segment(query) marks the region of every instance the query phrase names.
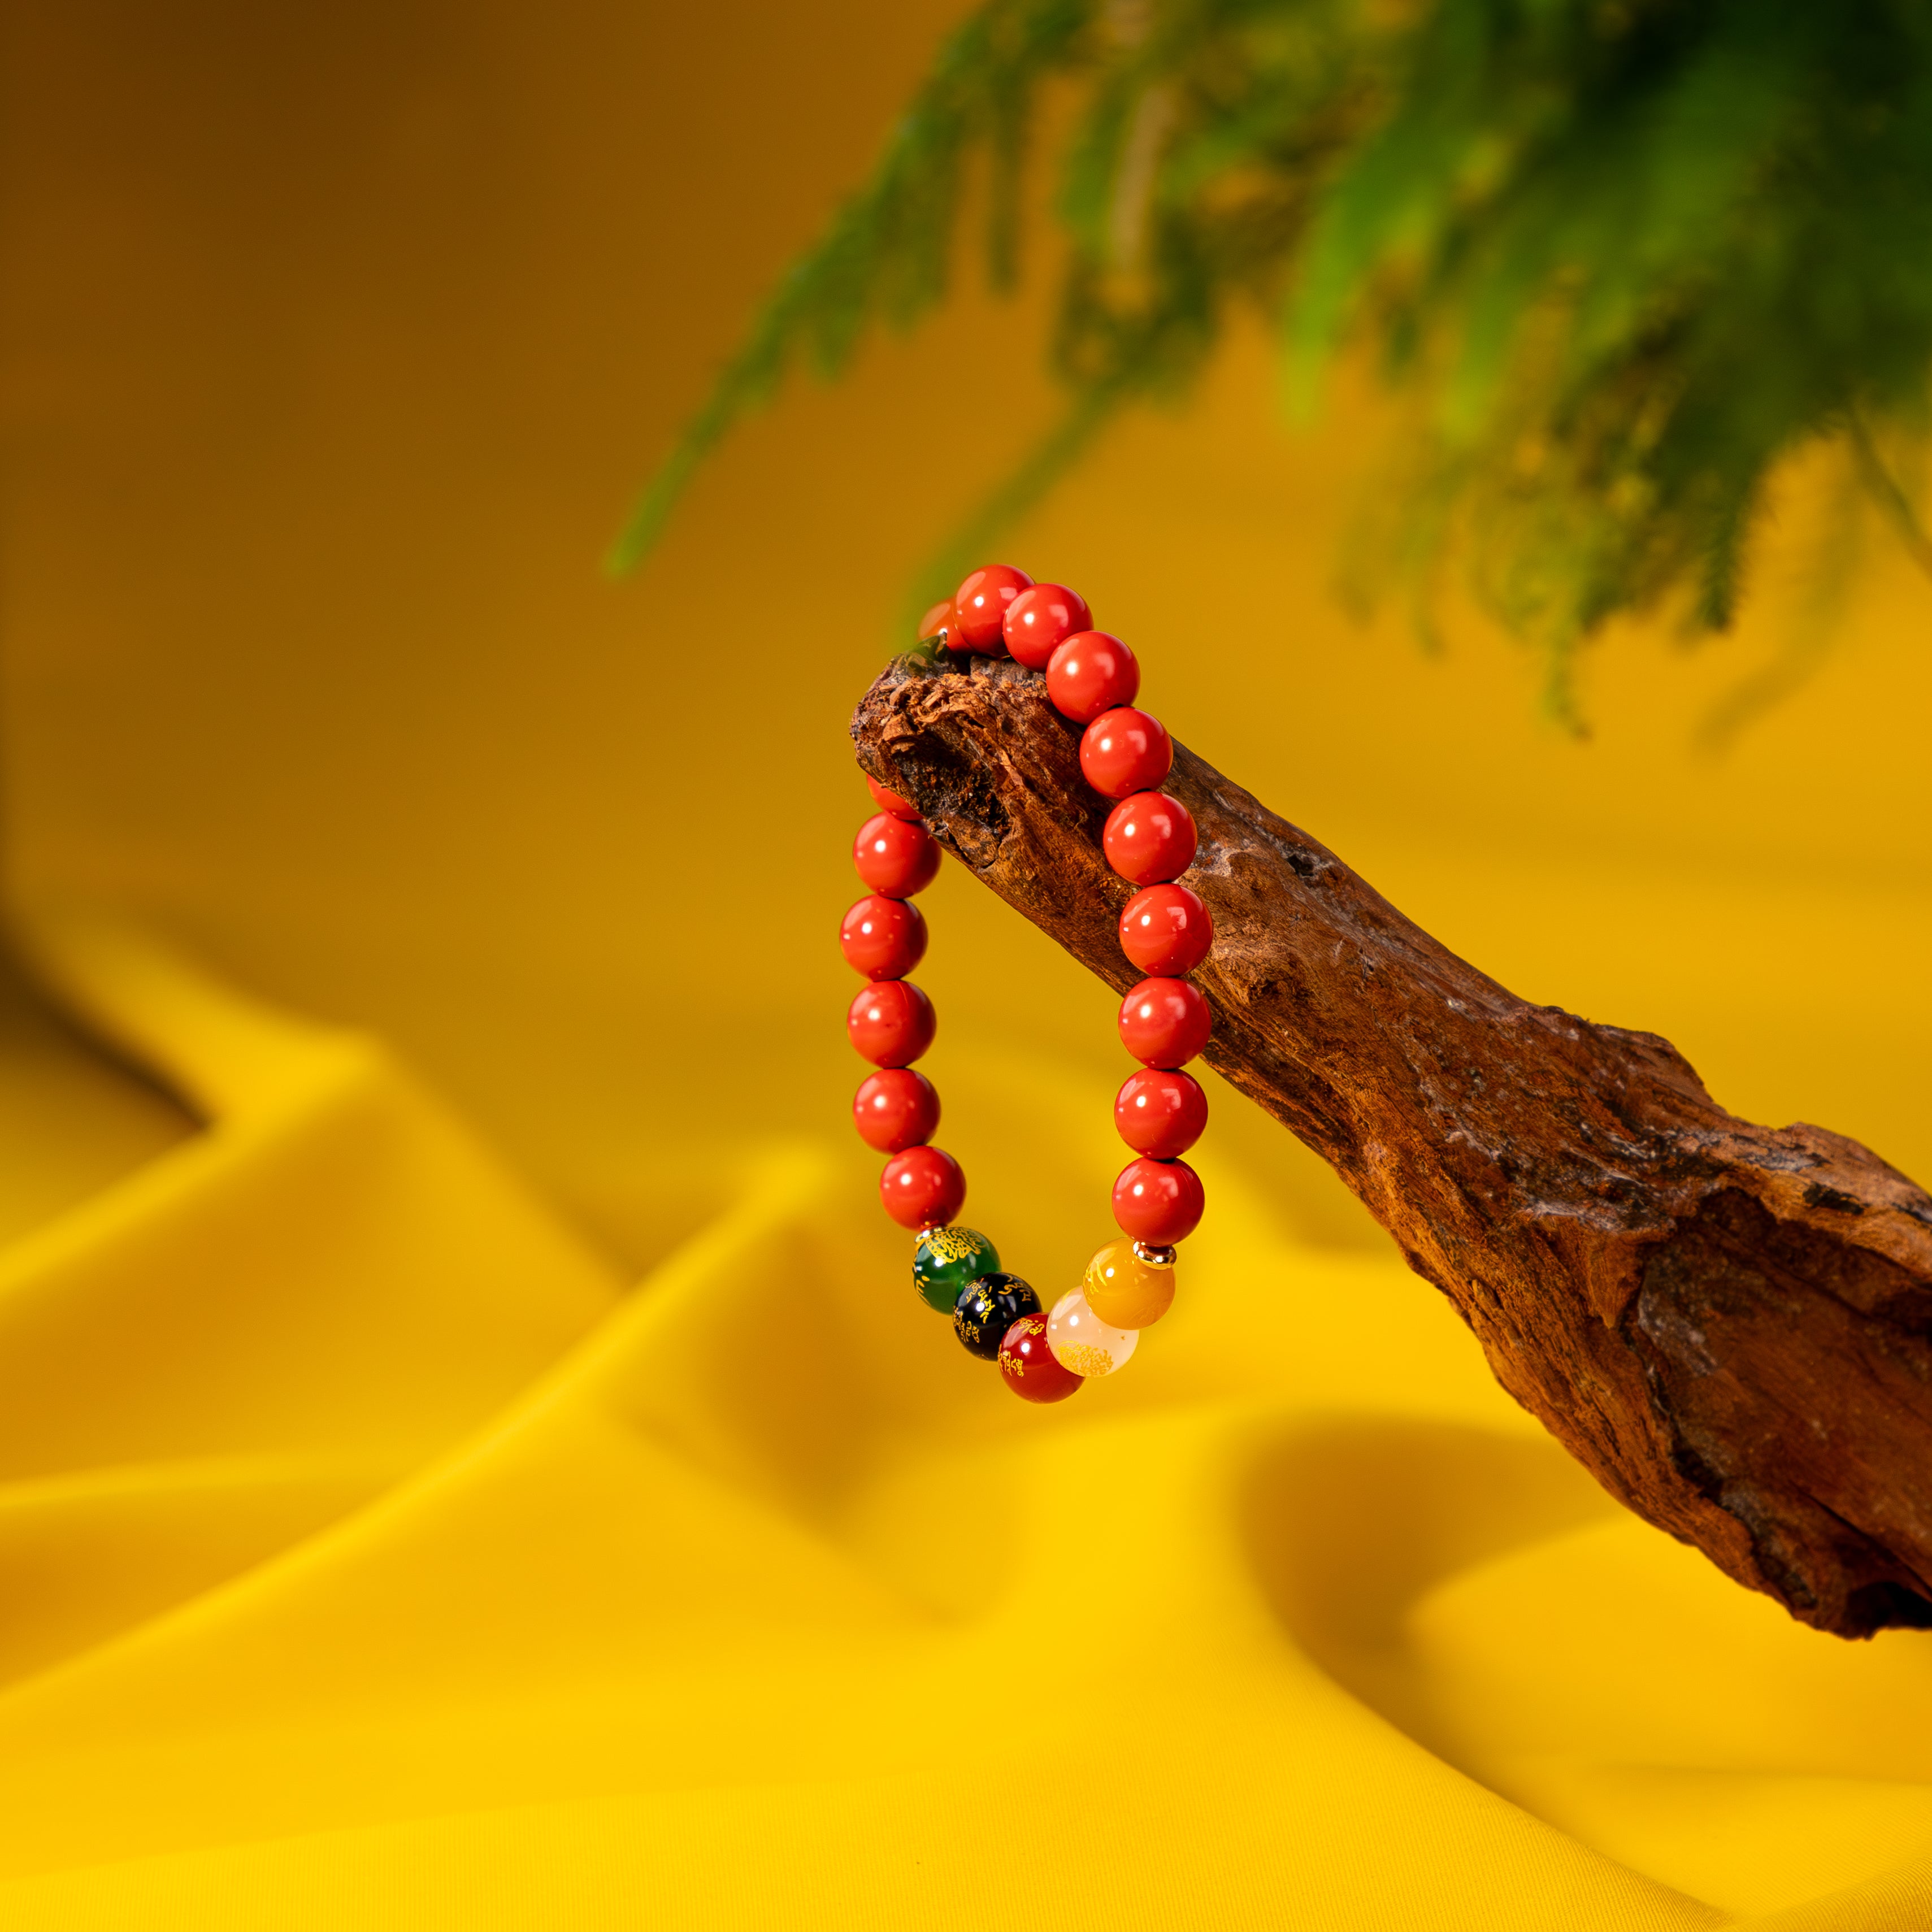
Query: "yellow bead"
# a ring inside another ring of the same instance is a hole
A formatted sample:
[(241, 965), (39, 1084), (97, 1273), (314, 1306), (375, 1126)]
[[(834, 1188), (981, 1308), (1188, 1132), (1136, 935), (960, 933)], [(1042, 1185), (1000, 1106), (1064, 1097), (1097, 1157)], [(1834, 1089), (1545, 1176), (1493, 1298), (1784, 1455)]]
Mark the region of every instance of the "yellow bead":
[(1137, 1330), (1159, 1321), (1170, 1307), (1174, 1292), (1174, 1267), (1151, 1263), (1136, 1254), (1135, 1242), (1124, 1238), (1106, 1243), (1089, 1263), (1082, 1288), (1089, 1306), (1102, 1322), (1117, 1328)]

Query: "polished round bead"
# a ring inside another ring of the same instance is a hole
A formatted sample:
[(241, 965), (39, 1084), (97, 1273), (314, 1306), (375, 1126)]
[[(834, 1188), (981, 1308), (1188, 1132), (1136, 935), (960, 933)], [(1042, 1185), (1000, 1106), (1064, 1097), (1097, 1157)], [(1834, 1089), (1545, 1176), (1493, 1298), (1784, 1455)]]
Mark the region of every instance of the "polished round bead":
[(928, 608), (919, 622), (918, 638), (922, 643), (937, 638), (944, 646), (949, 640), (956, 622), (952, 602), (950, 598)]
[(881, 812), (865, 821), (854, 841), (854, 860), (860, 877), (873, 891), (894, 898), (908, 898), (931, 883), (938, 868), (941, 848), (920, 824)]
[(1181, 1156), (1198, 1141), (1208, 1121), (1206, 1095), (1197, 1082), (1184, 1071), (1148, 1066), (1130, 1075), (1118, 1092), (1114, 1108), (1115, 1124), (1122, 1139), (1137, 1152), (1162, 1161)]
[(1090, 1378), (1116, 1372), (1132, 1356), (1138, 1340), (1138, 1332), (1104, 1322), (1090, 1308), (1082, 1291), (1076, 1288), (1061, 1298), (1054, 1305), (1047, 1322), (1049, 1351), (1064, 1368), (1082, 1378)]
[(1166, 1069), (1178, 1068), (1200, 1052), (1211, 1035), (1211, 1015), (1199, 992), (1190, 982), (1167, 976), (1147, 979), (1132, 988), (1122, 1003), (1117, 1022), (1120, 1039), (1129, 1052), (1147, 1066)]
[(1123, 799), (1110, 812), (1103, 829), (1102, 848), (1108, 863), (1118, 874), (1139, 886), (1174, 880), (1193, 862), (1198, 845), (1196, 828), (1185, 806), (1162, 791), (1147, 790)]
[(980, 1276), (999, 1271), (998, 1253), (989, 1238), (974, 1228), (952, 1226), (928, 1228), (921, 1234), (916, 1245), (913, 1266), (914, 1286), (927, 1305), (937, 1312), (951, 1316), (966, 1285)]
[(1119, 800), (1157, 788), (1167, 778), (1172, 765), (1172, 742), (1164, 726), (1149, 713), (1130, 706), (1120, 706), (1105, 712), (1087, 727), (1078, 753), (1083, 773), (1089, 784), (1104, 796)]
[(1090, 1310), (1100, 1320), (1120, 1329), (1137, 1330), (1156, 1323), (1170, 1308), (1174, 1293), (1174, 1268), (1171, 1262), (1164, 1265), (1151, 1262), (1136, 1252), (1136, 1242), (1123, 1237), (1104, 1244), (1089, 1263), (1081, 1288)]
[(1143, 1156), (1130, 1162), (1117, 1179), (1113, 1190), (1112, 1205), (1117, 1224), (1130, 1238), (1149, 1245), (1168, 1246), (1183, 1240), (1197, 1228), (1204, 1208), (1204, 1195), (1198, 1175), (1183, 1160), (1160, 1161)]
[(872, 893), (856, 902), (844, 916), (840, 931), (841, 948), (847, 963), (872, 980), (902, 979), (925, 956), (928, 928), (917, 906), (910, 902)]
[(1048, 1340), (1048, 1319), (1038, 1312), (1019, 1318), (1009, 1328), (1001, 1341), (998, 1358), (1002, 1378), (1009, 1389), (1026, 1400), (1042, 1403), (1058, 1402), (1078, 1392), (1084, 1378), (1066, 1368), (1052, 1354)]
[(1130, 705), (1139, 691), (1139, 668), (1132, 652), (1121, 640), (1105, 632), (1090, 630), (1074, 634), (1058, 646), (1048, 662), (1046, 676), (1049, 698), (1062, 714), (1082, 724), (1090, 723), (1110, 709)]
[(936, 1017), (930, 999), (914, 982), (898, 980), (876, 982), (862, 990), (849, 1006), (847, 1024), (850, 1041), (862, 1057), (882, 1067), (902, 1068), (922, 1056), (932, 1043), (936, 1029)]
[(955, 594), (952, 607), (958, 628), (950, 646), (995, 657), (1007, 655), (1003, 625), (1011, 602), (1034, 581), (1027, 574), (1009, 566), (992, 565), (970, 573)]
[(853, 1110), (856, 1130), (868, 1145), (878, 1150), (894, 1154), (929, 1141), (938, 1124), (941, 1109), (936, 1090), (926, 1077), (910, 1068), (885, 1069), (868, 1077), (855, 1094)]
[(1131, 962), (1146, 974), (1177, 977), (1192, 971), (1208, 957), (1214, 940), (1213, 921), (1202, 900), (1190, 889), (1172, 882), (1148, 886), (1130, 899), (1119, 919), (1119, 934), (1123, 950)]
[(908, 800), (881, 784), (868, 774), (865, 774), (866, 782), (874, 802), (882, 810), (896, 818), (916, 822), (921, 817), (918, 808)]
[(1008, 604), (1003, 625), (1004, 638), (1011, 657), (1030, 669), (1044, 671), (1057, 647), (1070, 635), (1091, 628), (1091, 614), (1084, 600), (1064, 586), (1038, 583), (1022, 590)]
[(886, 1212), (902, 1226), (914, 1230), (949, 1223), (956, 1217), (965, 1199), (966, 1181), (958, 1163), (945, 1151), (928, 1145), (910, 1147), (889, 1160), (881, 1174), (879, 1190)]
[(1040, 1312), (1040, 1299), (1030, 1285), (1016, 1275), (996, 1271), (977, 1276), (962, 1288), (952, 1313), (956, 1334), (968, 1352), (989, 1362), (998, 1359), (1003, 1339), (1014, 1323), (1024, 1316)]

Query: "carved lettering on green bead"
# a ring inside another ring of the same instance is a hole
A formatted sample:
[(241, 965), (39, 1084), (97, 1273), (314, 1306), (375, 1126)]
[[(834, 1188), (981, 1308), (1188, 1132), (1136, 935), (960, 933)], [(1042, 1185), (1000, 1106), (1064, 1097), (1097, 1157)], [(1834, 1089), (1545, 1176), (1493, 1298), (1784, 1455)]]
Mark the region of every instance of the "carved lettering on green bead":
[(1041, 1305), (1035, 1292), (1022, 1279), (1010, 1274), (993, 1272), (977, 1277), (962, 1288), (954, 1310), (954, 1328), (963, 1346), (974, 1355), (989, 1361), (998, 1360), (1003, 1339), (1013, 1323), (1024, 1316), (1041, 1312)]
[(1000, 1269), (999, 1256), (991, 1240), (976, 1230), (956, 1225), (928, 1228), (920, 1234), (916, 1241), (912, 1270), (915, 1288), (928, 1306), (941, 1314), (952, 1315), (962, 1291), (969, 1282)]

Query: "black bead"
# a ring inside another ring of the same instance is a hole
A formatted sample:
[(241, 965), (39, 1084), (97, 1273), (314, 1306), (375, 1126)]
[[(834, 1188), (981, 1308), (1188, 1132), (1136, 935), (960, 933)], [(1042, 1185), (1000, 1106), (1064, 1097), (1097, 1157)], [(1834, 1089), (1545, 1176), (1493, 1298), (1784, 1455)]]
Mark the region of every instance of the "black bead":
[(974, 1355), (991, 1362), (998, 1360), (1000, 1344), (1009, 1327), (1023, 1316), (1041, 1312), (1041, 1304), (1033, 1288), (1021, 1278), (1010, 1274), (995, 1272), (983, 1275), (966, 1284), (955, 1304), (954, 1329), (963, 1346)]

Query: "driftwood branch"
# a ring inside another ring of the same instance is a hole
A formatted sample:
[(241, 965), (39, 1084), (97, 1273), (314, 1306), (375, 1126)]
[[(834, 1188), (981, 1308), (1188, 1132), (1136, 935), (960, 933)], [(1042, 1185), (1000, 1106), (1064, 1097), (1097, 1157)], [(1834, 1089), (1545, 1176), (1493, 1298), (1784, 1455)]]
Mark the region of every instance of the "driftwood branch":
[[(1190, 808), (1202, 838), (1190, 883), (1211, 908), (1217, 941), (1197, 980), (1214, 1010), (1208, 1064), (1326, 1159), (1476, 1334), (1499, 1381), (1622, 1501), (1810, 1624), (1852, 1637), (1889, 1625), (1932, 1626), (1932, 1198), (1859, 1144), (1808, 1124), (1771, 1130), (1726, 1113), (1666, 1041), (1522, 1002), (1421, 932), (1334, 855), (1178, 746), (1169, 789)], [(1047, 702), (1042, 680), (1006, 660), (940, 670), (908, 658), (884, 673), (861, 702), (851, 727), (861, 766), (917, 805), (942, 842), (982, 881), (1117, 989), (1139, 976), (1119, 950), (1114, 921), (1130, 890), (1109, 871), (1098, 844), (1106, 806), (1081, 778), (1076, 731)]]

